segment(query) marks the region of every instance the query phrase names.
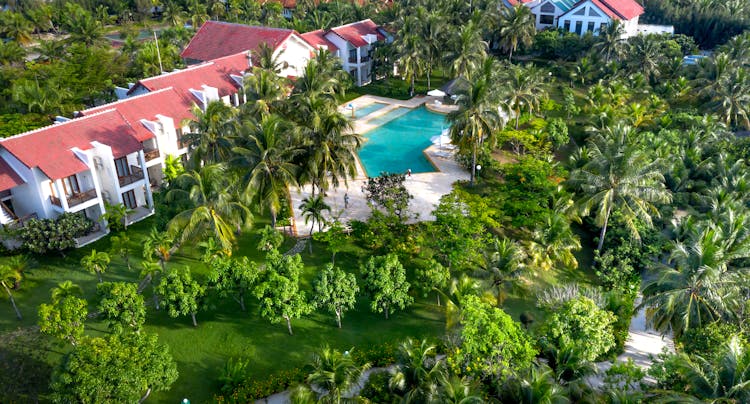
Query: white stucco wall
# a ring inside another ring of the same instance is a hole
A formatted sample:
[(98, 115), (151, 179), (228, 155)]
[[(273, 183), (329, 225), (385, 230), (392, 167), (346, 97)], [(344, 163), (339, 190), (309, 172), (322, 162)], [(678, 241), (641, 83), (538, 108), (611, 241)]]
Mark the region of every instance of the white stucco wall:
[(280, 45), (273, 55), (282, 62), (286, 62), (289, 66), (280, 72), (278, 76), (285, 77), (292, 76), (296, 77), (301, 76), (315, 49), (297, 35), (293, 33), (289, 38)]
[[(602, 25), (611, 23), (611, 19), (601, 10), (589, 1), (578, 5), (563, 16), (558, 19), (558, 27), (564, 28), (567, 20), (570, 25), (568, 30), (571, 32), (576, 32), (576, 26), (580, 21), (581, 25), (580, 35), (584, 35), (588, 30), (588, 26), (590, 22), (594, 22), (593, 34), (597, 35), (599, 30)], [(578, 15), (581, 11), (583, 9), (583, 15)]]
[[(539, 3), (534, 6), (530, 6), (532, 13), (535, 15), (536, 29), (540, 30), (556, 26), (557, 21), (559, 16), (563, 14), (563, 10), (556, 6), (553, 2), (544, 1)], [(541, 18), (542, 14), (548, 15), (553, 15), (553, 20), (552, 24), (541, 24)], [(542, 12), (541, 9), (545, 4), (551, 4), (554, 8), (554, 13), (550, 14), (547, 12)], [(530, 5), (525, 5), (528, 7)]]

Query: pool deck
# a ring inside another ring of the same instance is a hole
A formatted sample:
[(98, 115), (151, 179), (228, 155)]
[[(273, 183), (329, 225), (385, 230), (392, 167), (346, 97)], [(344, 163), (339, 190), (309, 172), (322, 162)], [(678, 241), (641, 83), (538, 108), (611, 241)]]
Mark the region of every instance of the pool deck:
[[(469, 173), (454, 161), (451, 150), (433, 145), (424, 150), (425, 155), (439, 171), (424, 173), (416, 173), (406, 178), (405, 185), (414, 198), (409, 203), (410, 223), (426, 220), (435, 220), (431, 213), (437, 205), (442, 196), (452, 191), (453, 183), (459, 180), (469, 180)], [(354, 220), (367, 220), (371, 213), (362, 190), (368, 179), (358, 159), (356, 178), (349, 180), (347, 185), (343, 184), (337, 188), (328, 189), (325, 200), (332, 210), (324, 214), (327, 220), (338, 219), (344, 223)], [(366, 124), (368, 121), (381, 116), (399, 107), (411, 109), (416, 108), (435, 99), (437, 97), (417, 97), (404, 101), (366, 95), (349, 102), (356, 106), (364, 106), (375, 101), (390, 105), (361, 118), (354, 122), (355, 133), (363, 133), (379, 125)], [(299, 207), (303, 199), (311, 195), (311, 186), (307, 185), (301, 189), (291, 189), (291, 200), (294, 212), (295, 227), (298, 236), (307, 236), (310, 232), (310, 223), (306, 224)], [(348, 208), (344, 208), (344, 194), (349, 196)], [(344, 112), (345, 105), (340, 109)]]

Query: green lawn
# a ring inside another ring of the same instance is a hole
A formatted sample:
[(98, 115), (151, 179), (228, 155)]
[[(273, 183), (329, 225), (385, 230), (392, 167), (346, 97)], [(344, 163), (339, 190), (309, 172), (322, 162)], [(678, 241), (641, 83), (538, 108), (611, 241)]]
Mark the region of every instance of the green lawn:
[[(149, 308), (146, 329), (159, 335), (160, 340), (168, 345), (178, 365), (180, 377), (169, 392), (152, 394), (151, 402), (177, 402), (186, 396), (194, 402), (207, 402), (219, 389), (217, 378), (228, 357), (240, 357), (250, 359), (250, 377), (264, 377), (276, 371), (303, 366), (309, 359), (312, 352), (326, 343), (337, 348), (365, 347), (390, 342), (398, 342), (409, 336), (436, 338), (444, 332), (444, 318), (441, 310), (430, 301), (419, 300), (408, 311), (396, 314), (386, 321), (382, 316), (370, 312), (367, 300), (363, 297), (359, 301), (355, 310), (345, 315), (342, 330), (336, 329), (333, 316), (323, 313), (314, 313), (300, 320), (293, 321), (295, 336), (288, 336), (285, 324), (273, 324), (260, 318), (254, 299), (250, 299), (246, 312), (241, 312), (239, 305), (232, 300), (222, 300), (212, 296), (208, 303), (209, 308), (197, 315), (199, 326), (193, 329), (189, 317), (172, 319), (163, 312)], [(54, 256), (40, 258), (41, 268), (28, 273), (15, 297), (24, 317), (24, 321), (17, 321), (6, 298), (0, 301), (0, 333), (35, 325), (37, 318), (36, 312), (39, 305), (49, 301), (50, 290), (63, 280), (71, 280), (81, 285), (93, 311), (96, 291), (96, 276), (80, 270), (78, 262), (92, 247), (100, 251), (108, 249), (110, 241), (106, 238), (86, 248), (67, 252), (66, 257)], [(137, 281), (142, 239), (152, 224), (152, 218), (132, 226), (129, 231), (135, 251), (131, 260), (134, 271), (129, 272), (120, 258), (114, 258), (111, 267), (104, 276), (105, 281)], [(303, 290), (308, 290), (318, 270), (330, 261), (330, 255), (322, 245), (315, 245), (313, 256), (306, 251), (302, 255), (306, 267)], [(203, 279), (208, 268), (197, 259), (199, 252), (187, 248), (177, 253), (169, 262), (171, 268), (190, 267), (198, 279)], [(351, 245), (337, 255), (337, 264), (347, 271), (357, 271), (360, 260), (367, 252)], [(239, 249), (234, 254), (238, 256), (246, 255), (258, 262), (263, 255), (255, 249), (257, 238), (253, 235), (243, 235), (239, 241)], [(55, 348), (47, 354), (47, 362), (54, 367), (65, 348)], [(106, 332), (105, 326), (97, 322), (89, 322), (86, 329), (94, 336)], [(281, 250), (286, 251), (294, 244), (294, 240), (287, 240)], [(147, 302), (151, 301), (150, 288), (145, 291)]]

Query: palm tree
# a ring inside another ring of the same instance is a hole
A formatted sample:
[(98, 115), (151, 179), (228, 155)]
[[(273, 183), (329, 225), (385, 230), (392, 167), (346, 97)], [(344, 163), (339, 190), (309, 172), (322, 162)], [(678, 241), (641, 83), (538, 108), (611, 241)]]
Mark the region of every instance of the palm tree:
[(18, 320), (22, 320), (22, 316), (16, 304), (13, 296), (11, 290), (11, 286), (18, 282), (22, 279), (22, 272), (18, 269), (12, 267), (8, 265), (0, 265), (0, 284), (4, 288), (15, 311)]
[(525, 269), (524, 260), (527, 256), (518, 242), (507, 238), (494, 241), (494, 248), (484, 253), (484, 264), (481, 268), (481, 273), (482, 277), (486, 278), (491, 288), (495, 288), (496, 302), (497, 306), (501, 307), (507, 295), (507, 289), (520, 289), (522, 285), (522, 275)]
[(470, 21), (461, 27), (455, 37), (449, 43), (449, 50), (446, 55), (446, 59), (450, 61), (450, 65), (453, 75), (457, 77), (463, 77), (470, 80), (474, 74), (482, 71), (482, 65), (487, 61), (487, 43), (482, 40), (480, 28), (472, 21)]
[(243, 113), (248, 114), (253, 118), (259, 120), (264, 116), (273, 113), (278, 113), (281, 107), (280, 102), (286, 99), (285, 86), (282, 78), (270, 71), (264, 69), (254, 68), (252, 74), (245, 75), (243, 82), (247, 102), (241, 106)]
[(636, 142), (636, 134), (631, 127), (618, 124), (594, 135), (587, 143), (591, 160), (580, 169), (573, 172), (570, 180), (572, 184), (579, 187), (584, 195), (580, 202), (584, 209), (584, 214), (588, 214), (591, 208), (597, 207), (596, 224), (601, 227), (598, 249), (601, 253), (609, 219), (613, 209), (619, 210), (625, 217), (626, 225), (635, 239), (641, 239), (635, 224), (636, 218), (651, 226), (653, 217), (660, 213), (652, 203), (666, 203), (671, 201), (671, 195), (664, 185), (664, 177), (660, 170), (661, 161), (650, 159)]
[(329, 185), (338, 186), (341, 180), (347, 185), (348, 178), (356, 176), (356, 152), (362, 141), (361, 136), (352, 132), (352, 124), (332, 103), (320, 98), (307, 98), (303, 100), (297, 100), (296, 109), (307, 119), (299, 124), (305, 148), (299, 182), (309, 180), (312, 184), (312, 194), (315, 195), (315, 188), (322, 192), (328, 189)]
[(104, 35), (104, 29), (100, 21), (96, 20), (89, 12), (81, 10), (81, 12), (75, 12), (71, 15), (69, 15), (65, 25), (65, 28), (69, 35), (66, 41), (70, 44), (82, 44), (88, 46), (93, 46), (106, 44), (107, 40)]
[(307, 225), (308, 221), (312, 220), (310, 232), (310, 238), (312, 235), (316, 220), (318, 223), (318, 232), (322, 231), (322, 226), (325, 224), (326, 220), (323, 214), (324, 210), (330, 213), (331, 207), (326, 204), (322, 193), (312, 197), (303, 198), (302, 203), (299, 207), (305, 220), (305, 224)]
[(481, 395), (481, 391), (477, 388), (476, 383), (464, 377), (460, 377), (455, 375), (449, 375), (444, 371), (439, 378), (439, 392), (437, 402), (449, 404), (481, 404), (485, 402)]
[(195, 119), (189, 122), (191, 132), (184, 135), (190, 150), (190, 163), (193, 169), (205, 165), (221, 163), (229, 158), (232, 145), (232, 137), (236, 135), (237, 129), (237, 122), (235, 110), (220, 100), (209, 102), (204, 111), (197, 107), (192, 108)]
[(698, 355), (692, 357), (682, 354), (677, 356), (676, 366), (679, 374), (687, 381), (687, 394), (681, 393), (668, 393), (665, 402), (726, 403), (745, 403), (750, 402), (750, 353), (737, 337), (733, 337), (727, 345), (722, 355), (712, 361)]
[(186, 18), (186, 14), (183, 9), (181, 5), (176, 1), (168, 0), (163, 2), (162, 16), (162, 20), (168, 23), (172, 26), (177, 27), (183, 26), (183, 24)]
[(652, 82), (660, 75), (660, 66), (664, 60), (664, 54), (659, 41), (652, 36), (646, 35), (638, 35), (629, 40), (630, 47), (628, 60), (632, 63), (632, 71), (642, 73), (646, 78)]
[(106, 271), (107, 268), (110, 263), (110, 259), (109, 255), (105, 252), (98, 252), (93, 248), (90, 254), (81, 259), (81, 265), (88, 271), (92, 273), (96, 273), (100, 284), (103, 282), (101, 274)]
[(565, 389), (556, 382), (553, 371), (547, 365), (535, 363), (523, 373), (508, 378), (499, 385), (503, 402), (511, 402), (521, 404), (545, 404), (568, 403), (569, 401), (565, 393)]
[(322, 395), (317, 402), (338, 404), (344, 401), (349, 401), (343, 397), (349, 390), (358, 385), (360, 377), (370, 367), (369, 363), (362, 366), (357, 365), (349, 351), (342, 353), (325, 345), (320, 352), (313, 355), (313, 359), (309, 366), (312, 368), (312, 372), (307, 376), (306, 381), (313, 390), (322, 392)]
[(502, 49), (509, 52), (508, 60), (512, 60), (512, 55), (519, 45), (530, 46), (536, 33), (535, 17), (530, 8), (520, 4), (513, 7), (501, 7), (501, 22), (499, 34), (499, 43)]
[(687, 241), (675, 243), (670, 259), (671, 266), (658, 264), (658, 278), (648, 283), (643, 290), (644, 297), (641, 307), (647, 307), (647, 316), (656, 329), (664, 333), (672, 331), (678, 339), (685, 331), (717, 321), (734, 319), (741, 310), (743, 300), (740, 287), (748, 272), (746, 268), (735, 268), (733, 261), (750, 257), (750, 237), (744, 227), (750, 225), (750, 218), (744, 214), (739, 215), (731, 211), (722, 218), (728, 222), (724, 225), (701, 224), (687, 230)]
[(400, 345), (397, 354), (397, 363), (395, 371), (389, 380), (389, 385), (392, 389), (401, 393), (405, 402), (428, 402), (436, 396), (439, 378), (442, 374), (443, 370), (442, 362), (438, 361), (436, 357), (436, 346), (430, 344), (425, 340), (414, 340), (409, 338)]
[(139, 285), (138, 292), (141, 293), (146, 286), (150, 284), (152, 291), (152, 297), (154, 302), (154, 306), (156, 310), (160, 309), (158, 294), (156, 291), (157, 283), (156, 278), (160, 273), (164, 272), (164, 262), (162, 261), (161, 265), (147, 259), (140, 262), (141, 263), (142, 268), (140, 274), (143, 279)]
[(282, 50), (277, 54), (275, 53), (275, 49), (264, 42), (262, 42), (254, 58), (256, 62), (256, 66), (260, 69), (268, 71), (277, 75), (289, 67), (288, 62), (282, 61), (280, 57), (284, 51)]
[(422, 26), (423, 53), (425, 62), (425, 68), (427, 76), (427, 83), (428, 91), (431, 87), (431, 75), (434, 69), (440, 65), (443, 46), (446, 39), (445, 35), (447, 27), (445, 14), (437, 10), (433, 10), (427, 14)]
[(302, 151), (289, 142), (287, 123), (277, 115), (268, 115), (257, 121), (250, 122), (242, 128), (242, 142), (246, 145), (234, 147), (233, 151), (236, 156), (232, 163), (243, 175), (242, 182), (246, 184), (242, 197), (247, 201), (252, 201), (259, 204), (263, 210), (271, 211), (272, 227), (275, 227), (277, 214), (280, 210), (282, 201), (286, 200), (289, 186), (297, 185), (296, 176), (298, 168), (292, 161)]
[(416, 78), (422, 71), (424, 65), (423, 52), (424, 42), (423, 44), (421, 30), (419, 25), (420, 21), (415, 17), (411, 17), (405, 19), (400, 30), (400, 36), (395, 44), (396, 51), (399, 56), (398, 63), (401, 71), (401, 75), (410, 82), (409, 91), (410, 96), (414, 96)]
[(731, 70), (727, 76), (719, 79), (717, 83), (712, 87), (711, 99), (707, 106), (709, 110), (718, 114), (727, 125), (739, 128), (750, 129), (750, 70), (740, 67)]
[(129, 272), (131, 269), (130, 260), (129, 260), (131, 252), (130, 239), (126, 233), (120, 233), (122, 234), (111, 236), (111, 242), (110, 253), (113, 255), (118, 255), (124, 260)]
[(190, 171), (182, 175), (175, 180), (175, 187), (167, 193), (167, 201), (182, 199), (189, 201), (191, 208), (178, 213), (168, 224), (169, 231), (173, 234), (181, 233), (180, 241), (196, 240), (208, 236), (214, 237), (221, 245), (225, 251), (230, 252), (236, 239), (234, 231), (251, 225), (252, 215), (246, 205), (237, 200), (230, 189), (231, 181), (224, 165), (220, 164), (203, 166), (199, 171)]
[(190, 17), (190, 21), (194, 29), (198, 29), (205, 22), (209, 19), (207, 5), (197, 0), (190, 0), (187, 5), (187, 13)]
[(459, 93), (457, 98), (458, 110), (449, 114), (448, 119), (451, 124), (451, 137), (455, 144), (459, 145), (464, 151), (469, 150), (472, 156), (471, 185), (473, 185), (475, 180), (477, 160), (477, 154), (485, 139), (502, 126), (502, 121), (499, 114), (496, 96), (493, 91), (493, 84), (491, 80), (491, 76), (495, 65), (492, 59), (488, 57), (483, 61), (481, 71), (465, 90)]
[(453, 278), (450, 283), (446, 292), (437, 290), (445, 298), (446, 302), (445, 308), (446, 314), (446, 329), (449, 330), (461, 323), (464, 298), (471, 295), (479, 296), (482, 289), (480, 283), (476, 280), (464, 274), (457, 278)]
[(4, 34), (5, 37), (10, 38), (22, 45), (27, 45), (31, 43), (32, 39), (31, 35), (33, 30), (33, 26), (31, 22), (29, 22), (23, 14), (16, 12), (4, 12), (0, 17), (0, 33)]
[(529, 248), (532, 261), (535, 267), (545, 270), (552, 269), (556, 264), (560, 264), (568, 268), (576, 268), (578, 264), (573, 252), (581, 248), (579, 237), (573, 231), (567, 218), (560, 214), (554, 213), (548, 213), (540, 226), (532, 232)]
[(68, 297), (83, 297), (83, 292), (82, 288), (78, 285), (69, 280), (59, 283), (57, 287), (53, 288), (51, 291), (52, 302), (57, 303)]
[(144, 245), (143, 256), (147, 261), (151, 260), (155, 255), (158, 259), (162, 270), (166, 270), (166, 263), (171, 258), (172, 250), (174, 247), (174, 239), (172, 235), (165, 231), (158, 231), (154, 226), (144, 241)]
[(500, 91), (502, 99), (508, 110), (512, 111), (515, 116), (515, 128), (519, 129), (520, 116), (522, 112), (527, 111), (531, 114), (538, 109), (542, 100), (547, 97), (547, 93), (545, 81), (545, 76), (542, 71), (534, 67), (524, 68), (520, 66), (511, 66), (501, 77), (502, 85)]
[(612, 23), (608, 24), (605, 29), (600, 30), (597, 43), (593, 47), (601, 51), (605, 56), (605, 63), (608, 64), (613, 57), (617, 61), (624, 51), (625, 42), (624, 41), (625, 30), (620, 20), (613, 20)]

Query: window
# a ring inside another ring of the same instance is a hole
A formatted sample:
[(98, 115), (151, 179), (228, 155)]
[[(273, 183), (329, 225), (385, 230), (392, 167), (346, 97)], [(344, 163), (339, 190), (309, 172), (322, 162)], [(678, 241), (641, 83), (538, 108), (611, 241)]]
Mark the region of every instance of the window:
[(566, 32), (570, 32), (570, 20), (565, 20), (563, 26), (564, 31)]
[(126, 207), (130, 209), (134, 209), (137, 207), (137, 203), (133, 189), (122, 194), (122, 197), (123, 203)]
[(540, 15), (539, 19), (539, 23), (541, 24), (548, 25), (552, 25), (554, 22), (554, 16), (552, 15), (546, 15), (542, 14), (544, 15)]
[(66, 196), (70, 196), (74, 194), (77, 194), (81, 192), (77, 178), (75, 175), (73, 175), (63, 179), (62, 181), (65, 193)]
[(600, 31), (605, 31), (606, 29), (607, 23), (605, 22), (601, 22), (603, 23), (600, 23), (599, 31), (602, 32)]
[(588, 22), (587, 31), (589, 32), (593, 32), (595, 28), (595, 22)]
[(349, 50), (349, 63), (357, 63), (357, 51), (356, 49), (353, 49)]
[(600, 17), (600, 16), (593, 8), (589, 8), (588, 13), (589, 16)]
[(130, 172), (127, 159), (126, 157), (122, 157), (114, 160), (118, 177), (125, 177), (131, 174), (130, 173)]
[(585, 15), (586, 10), (585, 8), (581, 8), (581, 9), (577, 11), (572, 15), (581, 15), (581, 16)]
[(582, 21), (576, 21), (575, 28), (575, 33), (579, 35), (582, 33)]
[(555, 10), (555, 6), (552, 4), (548, 2), (549, 3), (546, 3), (540, 7), (540, 11), (543, 13), (554, 14)]

